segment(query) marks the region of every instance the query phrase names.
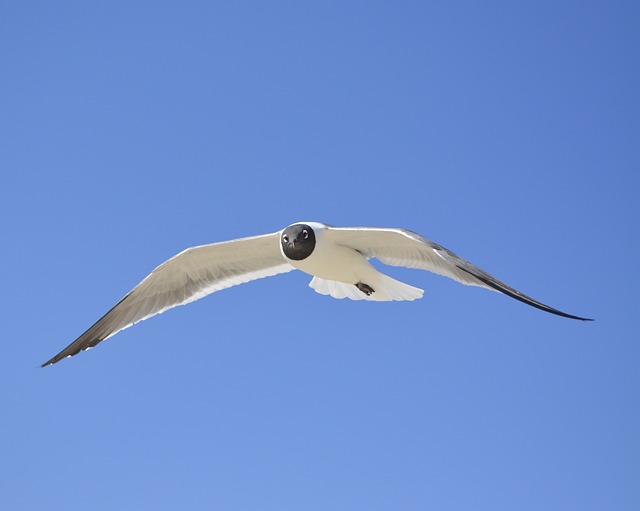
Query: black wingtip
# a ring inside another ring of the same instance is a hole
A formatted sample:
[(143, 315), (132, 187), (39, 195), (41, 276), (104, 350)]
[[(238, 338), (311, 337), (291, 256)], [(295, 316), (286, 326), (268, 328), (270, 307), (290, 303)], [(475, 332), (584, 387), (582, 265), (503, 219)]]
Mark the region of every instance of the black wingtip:
[(594, 319), (581, 317), (566, 313), (537, 301), (532, 298), (489, 276), (482, 275), (484, 272), (474, 273), (463, 267), (458, 265), (458, 268), (468, 273), (488, 286), (502, 293), (526, 304), (552, 314), (571, 319), (583, 321), (594, 321)]
[(40, 368), (43, 368), (57, 363), (66, 358), (68, 358), (74, 356), (82, 350), (78, 350), (72, 353), (67, 353), (67, 349), (65, 349), (41, 365)]
[(564, 313), (559, 312), (561, 311), (555, 312), (550, 311), (552, 310), (543, 309), (541, 310), (546, 310), (555, 314), (572, 319), (583, 321), (595, 321), (595, 319), (591, 318), (586, 318), (572, 315)]
[(46, 362), (40, 365), (40, 368), (43, 368), (56, 363), (60, 360), (57, 356), (52, 358)]

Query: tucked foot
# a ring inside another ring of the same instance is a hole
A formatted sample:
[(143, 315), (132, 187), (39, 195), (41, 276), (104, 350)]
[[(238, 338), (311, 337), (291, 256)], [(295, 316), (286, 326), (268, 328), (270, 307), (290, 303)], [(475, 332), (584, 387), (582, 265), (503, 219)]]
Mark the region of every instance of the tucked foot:
[(372, 288), (368, 285), (361, 282), (359, 282), (354, 285), (358, 288), (358, 289), (366, 295), (369, 296), (376, 291)]

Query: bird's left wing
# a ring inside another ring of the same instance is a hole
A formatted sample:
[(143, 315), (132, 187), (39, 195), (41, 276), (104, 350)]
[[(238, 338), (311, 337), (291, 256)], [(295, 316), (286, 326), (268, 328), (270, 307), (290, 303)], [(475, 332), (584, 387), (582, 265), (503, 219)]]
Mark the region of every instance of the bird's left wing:
[(574, 319), (585, 320), (589, 319), (565, 313), (542, 303), (518, 291), (447, 249), (409, 230), (366, 227), (340, 228), (335, 227), (327, 227), (327, 236), (336, 243), (353, 248), (368, 258), (375, 258), (386, 264), (421, 269), (451, 278), (463, 284), (482, 287), (500, 292), (529, 305), (553, 314)]
[(177, 306), (189, 303), (219, 290), (260, 278), (290, 271), (295, 269), (288, 264), (280, 252), (279, 243), (279, 232), (271, 234), (245, 238), (189, 248), (163, 263), (141, 282), (90, 328), (65, 349), (42, 365), (46, 366), (95, 346), (102, 341), (139, 321), (143, 320)]

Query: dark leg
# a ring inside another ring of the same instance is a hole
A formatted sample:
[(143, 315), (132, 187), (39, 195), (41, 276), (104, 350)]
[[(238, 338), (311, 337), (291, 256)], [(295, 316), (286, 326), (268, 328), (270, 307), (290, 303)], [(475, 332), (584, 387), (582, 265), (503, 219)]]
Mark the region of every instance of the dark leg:
[(358, 288), (358, 289), (366, 295), (369, 296), (376, 291), (372, 288), (368, 285), (361, 282), (359, 282), (354, 285)]

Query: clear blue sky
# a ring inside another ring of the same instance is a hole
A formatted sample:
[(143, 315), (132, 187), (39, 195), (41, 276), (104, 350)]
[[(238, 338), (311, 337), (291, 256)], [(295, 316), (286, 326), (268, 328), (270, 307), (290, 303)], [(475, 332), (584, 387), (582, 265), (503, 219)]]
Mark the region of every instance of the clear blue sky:
[[(606, 0), (589, 2), (6, 2), (0, 7), (0, 141), (3, 292), (3, 368), (1, 374), (0, 507), (13, 510), (223, 509), (228, 510), (631, 510), (640, 508), (639, 237), (639, 3)], [(447, 247), (531, 296), (567, 312), (597, 318), (591, 324), (555, 317), (495, 293), (465, 286), (425, 272), (393, 269), (389, 273), (427, 291), (420, 302), (383, 304), (334, 300), (314, 293), (302, 273), (292, 273), (230, 289), (137, 325), (87, 352), (43, 370), (37, 367), (78, 336), (159, 263), (188, 246), (275, 231), (297, 220), (409, 228)]]

